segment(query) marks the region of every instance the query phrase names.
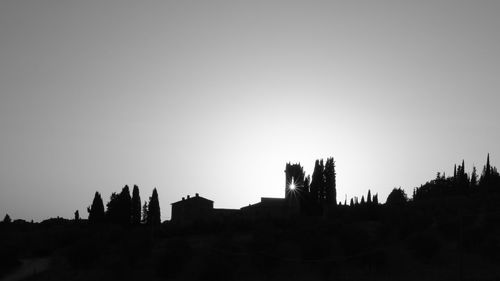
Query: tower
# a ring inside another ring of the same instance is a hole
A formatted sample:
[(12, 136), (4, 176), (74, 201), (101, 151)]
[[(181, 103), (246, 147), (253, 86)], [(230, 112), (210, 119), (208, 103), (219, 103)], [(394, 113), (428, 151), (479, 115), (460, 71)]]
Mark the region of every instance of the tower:
[(308, 194), (308, 190), (306, 190), (304, 182), (305, 180), (305, 174), (303, 168), (300, 164), (293, 164), (287, 163), (285, 170), (285, 203), (286, 207), (293, 213), (299, 212), (304, 203), (306, 199)]

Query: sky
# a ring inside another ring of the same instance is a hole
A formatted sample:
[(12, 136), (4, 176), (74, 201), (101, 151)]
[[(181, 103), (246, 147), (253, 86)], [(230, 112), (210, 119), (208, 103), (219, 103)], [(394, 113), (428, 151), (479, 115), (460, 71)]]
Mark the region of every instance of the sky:
[(119, 192), (125, 184), (139, 186), (142, 200), (149, 198), (154, 187), (158, 189), (163, 220), (170, 218), (170, 204), (195, 193), (212, 200), (216, 208), (239, 208), (259, 201), (261, 197), (283, 197), (285, 186), (284, 164), (301, 162), (308, 174), (312, 173), (315, 159), (334, 157), (336, 162), (338, 201), (366, 194), (369, 188), (384, 202), (393, 187), (403, 187), (411, 196), (413, 188), (435, 177), (438, 171), (453, 174), (453, 165), (465, 159), (466, 172), (475, 164), (480, 172), (489, 151), (493, 166), (500, 160), (500, 55), (500, 1), (494, 1), (219, 1), (147, 1), (107, 0), (72, 1), (48, 0), (3, 0), (0, 5), (0, 217), (7, 213), (12, 217), (37, 221), (56, 216), (71, 218), (77, 209), (84, 218), (96, 190), (100, 192), (107, 203), (112, 192)]

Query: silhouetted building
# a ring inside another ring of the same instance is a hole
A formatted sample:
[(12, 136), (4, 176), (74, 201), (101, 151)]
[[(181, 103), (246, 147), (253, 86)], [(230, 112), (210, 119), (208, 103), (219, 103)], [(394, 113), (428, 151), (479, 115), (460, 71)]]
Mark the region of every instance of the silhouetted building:
[(302, 208), (306, 205), (305, 201), (309, 199), (308, 193), (309, 193), (305, 185), (305, 174), (303, 168), (300, 164), (293, 164), (287, 163), (285, 170), (285, 199), (284, 199), (286, 207), (291, 214), (299, 213)]
[(254, 219), (269, 218), (286, 218), (289, 214), (289, 210), (286, 204), (286, 199), (282, 198), (270, 198), (262, 197), (259, 203), (254, 204), (241, 208), (241, 215), (246, 218)]
[(232, 221), (239, 218), (240, 213), (240, 209), (224, 209), (214, 208), (212, 211), (212, 215), (211, 220), (219, 222), (225, 222)]
[(182, 197), (182, 200), (171, 204), (172, 208), (171, 221), (179, 223), (191, 223), (198, 220), (209, 220), (213, 215), (213, 201), (202, 197), (198, 193), (193, 197), (187, 196), (187, 198)]
[(198, 221), (217, 221), (224, 222), (241, 218), (255, 219), (278, 218), (288, 218), (300, 215), (321, 215), (327, 212), (336, 205), (335, 167), (333, 159), (328, 157), (326, 167), (323, 163), (323, 160), (317, 160), (315, 170), (312, 180), (308, 175), (306, 178), (304, 170), (300, 163), (296, 164), (287, 163), (285, 169), (285, 194), (284, 198), (270, 198), (262, 197), (260, 202), (243, 207), (239, 210), (231, 209), (213, 209), (213, 201), (201, 197), (197, 194), (193, 197), (182, 198), (182, 200), (172, 204), (172, 216), (171, 221), (175, 223), (189, 224)]

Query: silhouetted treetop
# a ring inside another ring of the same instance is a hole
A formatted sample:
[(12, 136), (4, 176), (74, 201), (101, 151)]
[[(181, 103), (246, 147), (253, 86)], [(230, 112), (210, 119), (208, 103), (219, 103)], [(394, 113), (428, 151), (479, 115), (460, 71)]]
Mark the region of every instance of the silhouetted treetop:
[(125, 185), (120, 193), (121, 194), (112, 193), (110, 200), (107, 205), (107, 214), (106, 212), (107, 217), (110, 222), (119, 224), (126, 225), (130, 224), (131, 220), (131, 200), (130, 193), (128, 185)]
[(152, 225), (157, 225), (161, 224), (161, 216), (158, 195), (156, 188), (154, 188), (153, 191), (152, 195), (149, 199), (148, 209), (147, 220), (147, 224)]
[(408, 202), (408, 198), (405, 192), (402, 188), (394, 188), (387, 198), (386, 204), (390, 206), (396, 206), (403, 205)]
[(131, 209), (131, 224), (136, 225), (140, 224), (141, 220), (141, 202), (138, 185), (134, 185), (132, 194)]
[(478, 177), (476, 167), (472, 167), (472, 172), (469, 178), (465, 170), (465, 161), (463, 160), (461, 164), (454, 166), (454, 176), (447, 178), (443, 172), (443, 174), (437, 173), (436, 179), (430, 181), (415, 189), (413, 199), (415, 201), (430, 199), (442, 199), (448, 196), (464, 195), (468, 195), (474, 192), (482, 191), (495, 192), (500, 191), (498, 187), (500, 184), (500, 177), (495, 167), (491, 167), (489, 153), (485, 165), (478, 181)]
[(320, 163), (320, 159), (315, 161), (315, 166), (313, 172), (310, 185), (310, 190), (311, 198), (313, 201), (320, 202), (322, 197), (321, 193), (323, 185), (324, 185), (324, 175), (323, 171), (324, 169), (322, 161)]
[(105, 217), (105, 214), (103, 201), (101, 196), (99, 192), (96, 192), (91, 206), (87, 209), (89, 214), (89, 215), (88, 219), (90, 223), (94, 223), (103, 222)]
[(143, 206), (142, 209), (142, 218), (141, 222), (144, 224), (146, 224), (148, 220), (147, 217), (148, 219), (148, 206), (147, 201), (145, 201)]
[(331, 158), (327, 158), (324, 168), (324, 189), (323, 187), (324, 200), (327, 205), (337, 205), (336, 179), (335, 164), (334, 159), (332, 156)]
[(473, 189), (474, 188), (476, 187), (478, 183), (477, 174), (477, 170), (475, 166), (474, 165), (471, 175), (470, 181), (470, 185)]
[(12, 222), (12, 221), (9, 215), (7, 214), (6, 214), (3, 220), (4, 221), (2, 222), (7, 224)]

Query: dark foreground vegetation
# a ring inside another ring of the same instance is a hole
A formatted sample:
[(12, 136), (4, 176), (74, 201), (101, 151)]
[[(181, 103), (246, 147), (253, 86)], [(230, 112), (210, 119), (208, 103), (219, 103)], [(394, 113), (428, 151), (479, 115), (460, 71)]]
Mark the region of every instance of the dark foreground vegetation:
[[(0, 225), (0, 273), (5, 276), (23, 260), (45, 257), (51, 260), (48, 270), (33, 274), (26, 280), (500, 280), (500, 176), (488, 160), (480, 176), (473, 171), (470, 176), (465, 172), (465, 164), (459, 165), (451, 177), (438, 174), (436, 178), (416, 189), (410, 200), (402, 189), (394, 189), (384, 204), (380, 204), (371, 196), (339, 205), (320, 216), (299, 214), (284, 218), (241, 218), (224, 221), (200, 221), (187, 225), (181, 225), (170, 222), (158, 223), (136, 218), (125, 223), (118, 218), (110, 221), (107, 212), (97, 221), (82, 220), (50, 219), (40, 223), (31, 223), (7, 218)], [(143, 212), (157, 220), (154, 209)], [(131, 210), (138, 207), (122, 207), (117, 203), (118, 209)], [(152, 195), (149, 205), (156, 205)], [(99, 201), (95, 207), (101, 210)]]

